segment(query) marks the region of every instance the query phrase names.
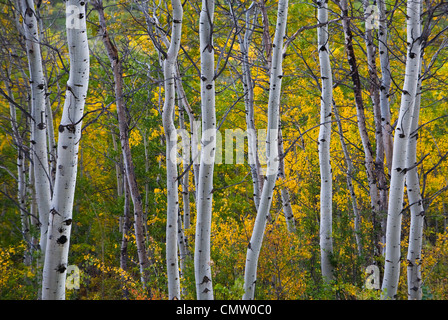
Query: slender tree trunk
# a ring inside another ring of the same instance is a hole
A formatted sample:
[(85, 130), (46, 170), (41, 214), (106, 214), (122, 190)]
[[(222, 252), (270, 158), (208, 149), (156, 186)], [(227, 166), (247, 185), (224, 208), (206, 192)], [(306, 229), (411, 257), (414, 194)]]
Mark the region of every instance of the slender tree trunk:
[(278, 147), (279, 127), (279, 109), (281, 92), (282, 76), (283, 78), (282, 63), (283, 59), (282, 50), (286, 27), (288, 10), (288, 0), (279, 0), (278, 5), (276, 29), (273, 44), (273, 54), (270, 75), (270, 86), (268, 106), (268, 118), (267, 147), (267, 164), (266, 179), (263, 186), (260, 202), (251, 239), (248, 245), (246, 260), (244, 282), (244, 300), (254, 300), (254, 295), (257, 276), (257, 271), (258, 259), (262, 245), (267, 218), (268, 218), (279, 167)]
[(42, 299), (46, 300), (53, 299), (65, 299), (65, 282), (72, 222), (72, 215), (77, 173), (78, 149), (81, 136), (81, 129), (84, 106), (88, 88), (90, 63), (85, 14), (85, 2), (81, 0), (68, 0), (66, 4), (67, 14), (67, 37), (70, 59), (70, 71), (67, 83), (66, 97), (60, 124), (58, 128), (59, 134), (57, 155), (58, 153), (54, 191), (51, 204), (49, 219), (48, 238), (43, 277)]
[(112, 67), (115, 85), (115, 92), (119, 130), (125, 175), (128, 183), (129, 190), (133, 204), (134, 210), (134, 228), (141, 278), (142, 284), (150, 294), (150, 289), (146, 287), (150, 279), (149, 270), (149, 261), (145, 244), (145, 239), (143, 213), (142, 200), (136, 179), (135, 170), (132, 158), (129, 142), (129, 135), (128, 120), (126, 114), (126, 109), (125, 102), (123, 98), (123, 76), (122, 63), (118, 55), (117, 49), (108, 35), (102, 0), (94, 1), (95, 8), (98, 12), (99, 16), (100, 30), (103, 42)]
[(38, 23), (33, 1), (29, 0), (20, 0), (21, 11), (23, 18), (23, 25), (27, 54), (29, 65), (32, 102), (33, 129), (32, 136), (32, 147), (34, 166), (34, 172), (36, 196), (39, 215), (40, 235), (40, 248), (44, 256), (46, 250), (48, 223), (48, 216), (50, 211), (51, 193), (50, 183), (51, 181), (48, 163), (47, 134), (47, 129), (46, 84), (42, 61), (39, 36)]
[(385, 0), (378, 0), (379, 20), (378, 43), (378, 48), (380, 56), (381, 75), (380, 88), (380, 99), (381, 119), (381, 123), (385, 156), (386, 158), (386, 165), (388, 168), (390, 174), (392, 159), (393, 149), (392, 134), (393, 130), (391, 126), (390, 119), (389, 94), (391, 82), (391, 76), (388, 46), (388, 37), (387, 20)]
[(420, 15), (420, 1), (416, 0), (411, 0), (407, 2), (407, 41), (408, 45), (405, 74), (398, 120), (394, 138), (391, 178), (386, 235), (386, 244), (385, 267), (384, 276), (382, 286), (383, 298), (395, 299), (398, 287), (400, 268), (401, 255), (400, 251), (401, 231), (401, 225), (404, 191), (404, 184), (407, 170), (406, 165), (406, 161), (408, 154), (408, 141), (410, 137), (411, 120), (413, 115), (414, 103), (416, 97), (420, 62), (420, 51), (421, 45), (420, 36), (421, 32)]
[(184, 113), (185, 109), (183, 107), (179, 107), (179, 125), (182, 137), (182, 171), (185, 172), (181, 179), (182, 191), (183, 213), (183, 221), (185, 229), (188, 229), (190, 226), (190, 199), (189, 184), (190, 172), (189, 168), (190, 160), (190, 145), (189, 136), (186, 130), (184, 118)]
[[(178, 98), (182, 107), (187, 113), (189, 119), (191, 140), (190, 139), (191, 153), (191, 158), (193, 171), (195, 195), (198, 189), (199, 165), (200, 158), (199, 145), (198, 135), (199, 129), (197, 123), (200, 122), (196, 120), (192, 109), (189, 103), (183, 86), (183, 82), (181, 76), (178, 64), (176, 66), (176, 73), (175, 75)], [(190, 226), (185, 221), (185, 229), (188, 229)]]
[[(122, 236), (120, 252), (120, 267), (124, 272), (128, 271), (128, 266), (127, 264), (128, 254), (129, 232), (132, 224), (130, 220), (130, 200), (131, 202), (128, 184), (126, 180), (122, 180), (123, 185), (124, 201), (123, 213), (122, 222)], [(123, 291), (123, 295), (126, 300), (129, 294), (128, 289), (126, 286), (126, 280), (122, 276), (123, 285), (122, 283)]]
[(318, 42), (318, 47), (320, 66), (320, 71), (322, 82), (321, 104), (320, 117), (320, 130), (318, 140), (319, 159), (321, 183), (320, 200), (320, 239), (321, 261), (321, 270), (324, 281), (329, 283), (333, 278), (333, 267), (331, 261), (331, 257), (333, 253), (332, 228), (332, 171), (330, 159), (330, 151), (331, 129), (333, 92), (332, 83), (332, 73), (329, 52), (328, 15), (328, 6), (326, 1), (321, 1), (317, 3), (318, 5), (318, 23), (323, 25), (317, 28)]
[[(120, 154), (117, 154), (117, 155), (114, 160), (115, 164), (116, 177), (117, 189), (117, 196), (119, 197), (123, 196), (125, 183), (123, 181), (123, 169), (122, 160)], [(111, 127), (111, 134), (113, 149), (116, 153), (118, 149), (118, 148), (115, 135), (116, 135), (113, 129)]]
[(339, 112), (337, 106), (333, 105), (333, 109), (338, 127), (339, 136), (342, 148), (344, 154), (344, 158), (347, 169), (346, 176), (347, 184), (351, 199), (354, 219), (354, 233), (356, 241), (357, 246), (358, 256), (362, 256), (361, 227), (361, 217), (358, 206), (357, 202), (357, 198), (355, 192), (353, 184), (352, 179), (354, 172), (353, 164), (343, 134), (342, 124), (339, 116)]
[(355, 53), (353, 46), (353, 39), (350, 24), (350, 19), (348, 15), (348, 9), (347, 0), (341, 0), (340, 5), (342, 12), (342, 23), (344, 32), (347, 57), (350, 68), (350, 73), (354, 88), (354, 94), (357, 113), (357, 123), (363, 147), (365, 159), (365, 164), (369, 189), (374, 231), (374, 235), (375, 255), (380, 255), (381, 251), (380, 239), (381, 239), (380, 211), (380, 201), (373, 155), (372, 146), (368, 136), (362, 93), (362, 89)]
[(180, 281), (178, 255), (178, 214), (179, 210), (178, 201), (177, 145), (177, 131), (174, 123), (175, 93), (175, 79), (177, 58), (180, 46), (183, 11), (180, 0), (172, 0), (173, 14), (173, 21), (171, 39), (165, 60), (163, 64), (165, 88), (165, 99), (162, 116), (163, 124), (166, 140), (166, 159), (167, 181), (167, 213), (166, 236), (166, 258), (168, 278), (168, 291), (170, 300), (178, 300), (181, 298), (180, 293)]
[[(9, 102), (13, 141), (17, 149), (17, 156), (16, 160), (17, 170), (17, 197), (21, 221), (21, 230), (23, 239), (26, 244), (26, 248), (24, 255), (24, 261), (25, 265), (30, 266), (32, 259), (32, 254), (30, 228), (30, 218), (26, 210), (27, 185), (26, 184), (26, 165), (23, 147), (23, 142), (19, 130), (16, 111), (14, 104)], [(11, 88), (11, 84), (5, 81), (7, 88), (7, 92), (9, 97), (14, 101), (14, 96)], [(10, 73), (8, 71), (8, 77), (10, 77)]]
[[(180, 278), (184, 277), (184, 273), (186, 269), (186, 262), (189, 255), (189, 251), (187, 246), (187, 242), (185, 237), (184, 230), (182, 227), (182, 217), (179, 211), (178, 218), (178, 236), (177, 238), (179, 250), (179, 276)], [(181, 295), (186, 295), (187, 293), (186, 289), (185, 288), (181, 288)]]
[[(369, 76), (369, 90), (373, 108), (375, 128), (375, 136), (376, 154), (374, 162), (374, 173), (377, 178), (378, 184), (379, 201), (378, 206), (378, 215), (379, 225), (378, 230), (379, 234), (377, 238), (383, 244), (385, 240), (385, 224), (387, 212), (387, 188), (388, 190), (385, 168), (385, 143), (389, 142), (382, 136), (385, 134), (390, 135), (383, 130), (381, 104), (381, 88), (378, 76), (376, 60), (376, 49), (374, 44), (373, 29), (366, 26), (365, 37), (367, 59)], [(371, 13), (370, 0), (363, 0), (364, 15), (367, 20)]]
[(421, 255), (422, 251), (422, 243), (425, 212), (422, 199), (417, 168), (417, 153), (418, 125), (421, 97), (421, 79), (417, 87), (417, 93), (414, 104), (414, 108), (411, 121), (410, 135), (407, 146), (408, 150), (406, 162), (406, 184), (411, 216), (408, 251), (407, 256), (407, 269), (408, 291), (408, 298), (411, 300), (422, 300), (422, 284), (421, 265), (422, 259)]
[(213, 177), (216, 147), (216, 125), (215, 102), (215, 86), (214, 57), (213, 36), (214, 0), (203, 0), (199, 23), (200, 48), (201, 58), (201, 99), (202, 121), (202, 131), (200, 163), (197, 196), (197, 216), (195, 240), (195, 246), (194, 263), (196, 286), (197, 299), (202, 300), (209, 300), (213, 299), (213, 291), (211, 271), (210, 244), (212, 209), (213, 187)]
[[(295, 222), (291, 204), (289, 189), (285, 186), (281, 186), (281, 191), (282, 207), (288, 231), (294, 233), (296, 229), (295, 226)], [(285, 173), (284, 158), (285, 154), (284, 153), (283, 139), (281, 127), (279, 127), (279, 136), (278, 140), (279, 156), (279, 169), (278, 178), (283, 181), (286, 177)]]
[[(257, 138), (254, 113), (254, 85), (251, 73), (251, 69), (249, 61), (249, 51), (255, 24), (255, 19), (257, 14), (255, 5), (253, 2), (246, 12), (245, 29), (244, 37), (243, 38), (239, 32), (239, 41), (242, 58), (242, 66), (243, 70), (242, 77), (242, 81), (244, 89), (247, 133), (248, 137), (248, 160), (251, 171), (253, 184), (253, 195), (256, 209), (258, 211), (263, 184), (263, 177), (261, 171), (261, 167), (258, 155)], [(233, 13), (234, 22), (238, 28), (236, 16)]]

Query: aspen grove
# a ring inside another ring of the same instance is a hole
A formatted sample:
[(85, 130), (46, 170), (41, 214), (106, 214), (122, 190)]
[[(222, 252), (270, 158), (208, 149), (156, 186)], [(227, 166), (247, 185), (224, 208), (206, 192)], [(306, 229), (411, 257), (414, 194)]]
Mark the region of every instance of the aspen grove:
[(179, 300), (242, 300), (448, 299), (448, 2), (440, 0), (312, 0), (308, 1), (286, 0), (66, 0), (0, 0), (0, 299), (49, 300), (156, 299)]

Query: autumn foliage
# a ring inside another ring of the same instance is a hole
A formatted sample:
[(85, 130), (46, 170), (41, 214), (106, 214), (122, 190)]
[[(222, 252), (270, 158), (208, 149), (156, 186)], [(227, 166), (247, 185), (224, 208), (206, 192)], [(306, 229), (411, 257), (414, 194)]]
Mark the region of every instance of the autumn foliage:
[[(320, 268), (319, 237), (320, 183), (318, 149), (320, 95), (319, 67), (316, 28), (301, 28), (317, 24), (314, 2), (290, 1), (286, 40), (292, 39), (284, 55), (282, 94), (280, 110), (285, 156), (285, 177), (277, 181), (258, 266), (256, 299), (380, 299), (380, 291), (366, 288), (366, 268), (370, 265), (384, 266), (384, 256), (377, 253), (375, 245), (378, 231), (371, 209), (362, 144), (359, 136), (353, 90), (346, 57), (339, 8), (335, 2), (329, 2), (329, 43), (334, 85), (333, 99), (341, 120), (342, 133), (355, 169), (352, 178), (361, 218), (360, 235), (362, 251), (357, 248), (351, 199), (346, 179), (347, 168), (336, 121), (332, 122), (331, 159), (333, 182), (333, 252), (334, 279), (329, 285), (323, 282)], [(146, 288), (142, 288), (133, 226), (125, 236), (128, 241), (126, 271), (120, 267), (124, 207), (133, 205), (126, 198), (112, 74), (109, 61), (98, 33), (98, 13), (90, 7), (87, 20), (91, 57), (90, 83), (80, 145), (77, 182), (70, 244), (69, 263), (80, 268), (80, 288), (67, 290), (66, 299), (168, 299), (165, 253), (167, 193), (166, 187), (165, 138), (162, 122), (164, 91), (158, 53), (147, 31), (143, 14), (127, 1), (107, 1), (105, 11), (109, 32), (123, 60), (124, 88), (129, 124), (129, 139), (143, 206), (150, 279)], [(29, 169), (30, 121), (26, 115), (30, 102), (27, 61), (15, 23), (18, 14), (8, 1), (0, 1), (0, 89), (0, 269), (0, 299), (38, 299), (43, 267), (36, 249), (40, 229), (31, 223), (28, 237), (24, 238), (19, 206), (26, 210), (26, 216), (31, 222), (36, 214), (32, 176)], [(423, 58), (423, 77), (417, 149), (418, 170), (425, 214), (422, 260), (423, 299), (448, 299), (448, 192), (448, 117), (448, 102), (446, 86), (448, 80), (447, 7), (437, 0), (423, 4), (422, 23), (435, 6), (430, 33)], [(214, 176), (211, 257), (215, 299), (241, 299), (243, 292), (245, 258), (256, 214), (246, 143), (244, 164), (215, 164)], [(246, 128), (240, 53), (237, 41), (232, 41), (235, 26), (229, 14), (229, 1), (220, 1), (216, 7), (214, 33), (216, 71), (223, 69), (216, 81), (216, 115), (225, 146), (224, 129)], [(43, 1), (38, 11), (42, 18), (42, 52), (48, 85), (48, 98), (55, 123), (59, 123), (68, 73), (68, 52), (65, 35), (64, 9), (58, 1)], [(178, 60), (184, 88), (196, 120), (200, 120), (200, 94), (198, 25), (200, 1), (187, 1), (184, 5), (183, 35)], [(389, 10), (392, 87), (389, 96), (392, 122), (397, 119), (406, 57), (405, 3), (386, 1)], [(263, 39), (262, 18), (259, 14), (249, 53), (254, 85), (255, 122), (257, 129), (266, 129), (269, 77)], [(349, 1), (364, 102), (368, 133), (375, 149), (375, 124), (368, 84), (369, 76), (363, 38), (364, 25), (361, 1)], [(196, 299), (193, 261), (196, 214), (194, 175), (190, 173), (189, 191), (192, 226), (184, 231), (188, 251), (181, 274), (182, 299)], [(402, 257), (398, 299), (407, 299), (406, 260), (410, 220), (409, 204), (405, 195), (401, 243)], [(23, 150), (27, 192), (23, 203), (17, 203), (17, 150)], [(292, 233), (287, 230), (280, 192), (282, 187), (289, 189), (296, 230)], [(150, 8), (163, 32), (167, 32), (171, 22), (169, 1)], [(230, 1), (239, 18), (244, 20), (244, 11), (251, 3), (247, 1)], [(269, 34), (274, 36), (275, 10), (268, 10)], [(182, 188), (179, 184), (179, 215), (183, 215)], [(11, 107), (17, 110), (16, 123), (11, 122)], [(277, 0), (263, 2), (269, 8), (276, 8)], [(188, 117), (183, 113), (187, 132), (192, 130)], [(179, 126), (179, 106), (177, 102), (174, 119)], [(20, 138), (14, 137), (13, 126), (17, 127)], [(180, 160), (177, 172), (183, 172)]]

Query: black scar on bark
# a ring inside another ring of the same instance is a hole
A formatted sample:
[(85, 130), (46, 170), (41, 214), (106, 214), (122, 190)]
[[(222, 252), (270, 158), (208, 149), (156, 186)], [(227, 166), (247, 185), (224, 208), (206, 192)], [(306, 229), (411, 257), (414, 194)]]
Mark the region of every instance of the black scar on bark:
[(56, 242), (61, 245), (67, 242), (67, 237), (64, 235), (63, 235), (57, 239)]
[(66, 269), (65, 265), (63, 264), (59, 264), (56, 269), (56, 271), (60, 273), (64, 273)]

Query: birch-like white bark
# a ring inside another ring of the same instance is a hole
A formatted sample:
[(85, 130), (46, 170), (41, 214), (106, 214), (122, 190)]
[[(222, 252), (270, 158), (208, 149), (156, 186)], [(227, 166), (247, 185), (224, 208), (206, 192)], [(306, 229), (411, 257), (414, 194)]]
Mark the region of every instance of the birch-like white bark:
[(47, 137), (47, 129), (46, 84), (42, 61), (39, 36), (38, 24), (33, 1), (29, 0), (21, 0), (20, 3), (23, 20), (23, 25), (30, 75), (30, 80), (32, 100), (32, 114), (33, 118), (32, 147), (34, 167), (34, 177), (37, 205), (39, 214), (40, 236), (40, 248), (44, 256), (46, 250), (48, 223), (50, 209), (51, 195), (50, 180), (51, 182), (48, 160)]
[[(189, 229), (191, 221), (190, 220), (190, 216), (191, 212), (190, 207), (190, 197), (189, 186), (190, 170), (189, 166), (190, 162), (190, 141), (189, 136), (186, 130), (184, 118), (184, 112), (185, 110), (181, 104), (183, 102), (180, 102), (179, 111), (179, 126), (181, 131), (182, 147), (182, 170), (184, 174), (181, 180), (182, 191), (183, 211), (183, 222), (185, 229)], [(179, 91), (176, 84), (176, 91), (179, 96)]]
[[(192, 166), (193, 170), (192, 170), (194, 179), (195, 195), (198, 189), (199, 169), (199, 162), (200, 158), (199, 145), (199, 140), (198, 138), (200, 125), (196, 125), (200, 122), (196, 120), (192, 109), (189, 103), (183, 86), (183, 82), (181, 76), (178, 64), (176, 66), (176, 86), (178, 97), (179, 102), (182, 107), (187, 113), (189, 119), (190, 127), (190, 133), (191, 137), (189, 145), (191, 146), (191, 161), (193, 162)], [(184, 228), (187, 229), (190, 227), (189, 220), (190, 216), (188, 216), (188, 220), (186, 222), (184, 216)], [(186, 154), (189, 159), (189, 154), (184, 146)], [(185, 139), (186, 146), (188, 144)]]
[(85, 14), (85, 2), (81, 0), (68, 0), (66, 4), (67, 38), (70, 60), (70, 71), (67, 83), (66, 97), (60, 124), (58, 128), (59, 133), (57, 154), (58, 155), (54, 190), (49, 218), (48, 238), (43, 275), (42, 294), (42, 300), (65, 300), (65, 284), (72, 220), (72, 215), (76, 181), (79, 143), (81, 136), (82, 119), (88, 86), (90, 65), (89, 58), (89, 52)]
[(251, 42), (255, 24), (254, 21), (257, 14), (255, 5), (253, 2), (246, 12), (245, 30), (246, 30), (243, 38), (239, 33), (239, 41), (242, 58), (242, 66), (243, 70), (242, 77), (242, 82), (244, 87), (246, 118), (246, 122), (248, 141), (248, 160), (251, 171), (253, 184), (253, 195), (256, 209), (258, 211), (263, 184), (263, 179), (260, 162), (258, 155), (257, 138), (254, 113), (254, 87), (249, 60), (249, 49)]
[(320, 197), (320, 236), (321, 268), (322, 276), (325, 282), (330, 282), (333, 278), (333, 267), (331, 261), (331, 257), (333, 253), (332, 232), (332, 171), (330, 159), (331, 121), (332, 117), (332, 103), (333, 99), (332, 90), (332, 75), (329, 52), (328, 18), (328, 5), (326, 1), (319, 1), (317, 4), (318, 24), (324, 24), (317, 28), (318, 42), (318, 48), (322, 86), (320, 116), (320, 128), (318, 140), (318, 146), (321, 184)]
[[(375, 145), (376, 153), (374, 163), (374, 173), (377, 178), (378, 184), (378, 193), (379, 197), (378, 210), (378, 225), (376, 232), (378, 232), (377, 238), (381, 243), (385, 243), (385, 225), (387, 210), (387, 182), (385, 168), (385, 141), (388, 142), (383, 136), (384, 134), (391, 135), (384, 132), (382, 122), (381, 99), (380, 95), (381, 88), (378, 75), (376, 60), (376, 48), (374, 44), (373, 30), (366, 22), (365, 39), (369, 78), (369, 90), (372, 103), (374, 117), (375, 131)], [(372, 13), (372, 7), (376, 8), (378, 7), (370, 5), (370, 0), (363, 0), (364, 14), (366, 21)], [(381, 252), (378, 249), (378, 254)]]
[(407, 44), (408, 42), (406, 65), (399, 115), (394, 137), (391, 178), (386, 233), (386, 247), (384, 276), (382, 286), (382, 294), (383, 298), (395, 299), (397, 293), (400, 270), (401, 252), (400, 254), (401, 226), (404, 191), (404, 184), (407, 170), (406, 163), (411, 124), (415, 99), (416, 97), (420, 64), (420, 51), (421, 45), (420, 36), (421, 32), (420, 13), (421, 0), (408, 0), (407, 5)]
[(425, 213), (423, 202), (420, 190), (419, 178), (417, 168), (417, 151), (418, 127), (421, 97), (421, 79), (419, 79), (417, 87), (417, 93), (415, 99), (411, 122), (410, 133), (408, 141), (408, 149), (406, 161), (406, 181), (407, 193), (411, 216), (409, 235), (409, 240), (407, 256), (407, 273), (408, 295), (409, 300), (422, 300), (422, 277), (421, 273), (423, 228)]
[(380, 98), (381, 120), (381, 124), (386, 164), (390, 173), (393, 151), (392, 132), (393, 130), (390, 123), (391, 119), (390, 117), (389, 94), (391, 82), (391, 76), (389, 56), (388, 45), (388, 35), (387, 20), (385, 0), (378, 0), (379, 23), (378, 38), (378, 49), (380, 56), (381, 75), (380, 88)]
[(173, 19), (171, 39), (165, 60), (163, 64), (165, 89), (165, 98), (162, 116), (163, 125), (166, 139), (166, 159), (167, 181), (167, 212), (166, 235), (166, 257), (168, 281), (168, 292), (170, 300), (180, 300), (180, 282), (178, 252), (178, 212), (179, 208), (178, 203), (178, 182), (177, 159), (177, 131), (174, 123), (175, 93), (175, 79), (177, 58), (180, 46), (183, 11), (180, 0), (172, 0), (173, 15)]
[(213, 299), (213, 291), (211, 270), (210, 245), (212, 209), (213, 187), (213, 179), (216, 145), (216, 125), (215, 102), (215, 75), (213, 38), (214, 0), (203, 0), (199, 23), (200, 48), (201, 60), (201, 100), (202, 122), (202, 131), (200, 163), (197, 196), (197, 213), (195, 243), (194, 263), (196, 287), (197, 299), (202, 300), (209, 300)]
[(258, 260), (263, 240), (266, 223), (268, 218), (279, 167), (278, 147), (279, 121), (279, 109), (281, 93), (281, 87), (283, 74), (282, 67), (283, 56), (282, 53), (283, 41), (285, 34), (288, 11), (288, 0), (279, 0), (278, 4), (277, 19), (276, 27), (273, 44), (273, 54), (270, 75), (270, 86), (268, 106), (268, 128), (266, 144), (267, 164), (267, 169), (259, 206), (251, 238), (248, 246), (246, 258), (244, 282), (244, 300), (253, 300), (254, 296), (257, 277), (257, 270)]

